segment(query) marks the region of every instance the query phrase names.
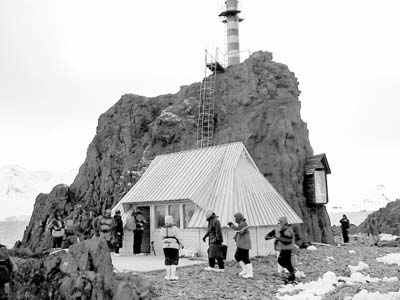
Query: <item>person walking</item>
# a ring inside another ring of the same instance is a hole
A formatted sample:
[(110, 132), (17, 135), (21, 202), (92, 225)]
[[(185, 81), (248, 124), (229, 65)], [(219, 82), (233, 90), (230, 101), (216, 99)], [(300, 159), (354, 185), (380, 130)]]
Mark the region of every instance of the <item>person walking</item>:
[(123, 227), (123, 223), (120, 210), (117, 210), (115, 213), (114, 217), (115, 227), (115, 255), (119, 256), (119, 249), (122, 248), (123, 244), (123, 238), (124, 232)]
[(7, 247), (1, 244), (0, 245), (0, 300), (7, 300), (8, 296), (6, 290), (6, 286), (11, 282), (12, 278), (12, 274), (17, 272), (17, 266), (11, 258), (8, 253)]
[(143, 253), (141, 253), (141, 248), (143, 236), (144, 229), (144, 225), (146, 221), (144, 217), (140, 208), (137, 208), (133, 214), (135, 223), (135, 228), (133, 231), (134, 235), (133, 252), (136, 255), (143, 255)]
[(176, 275), (176, 270), (179, 260), (179, 248), (182, 246), (178, 237), (178, 229), (173, 223), (173, 217), (168, 214), (165, 218), (165, 225), (161, 229), (161, 236), (163, 240), (163, 250), (165, 258), (165, 262), (166, 274), (165, 279), (174, 281), (180, 279)]
[(380, 229), (379, 231), (379, 225), (375, 217), (373, 217), (369, 220), (368, 227), (368, 235), (371, 235), (373, 240), (373, 245), (378, 246), (379, 238)]
[(251, 241), (249, 229), (247, 222), (242, 213), (239, 212), (234, 215), (236, 225), (229, 221), (228, 226), (236, 232), (234, 239), (236, 243), (237, 248), (235, 254), (235, 260), (239, 263), (240, 267), (241, 265), (242, 271), (238, 274), (244, 278), (253, 278), (253, 267), (250, 261), (249, 256), (249, 251), (251, 248)]
[(103, 237), (106, 241), (111, 252), (114, 246), (114, 236), (115, 224), (114, 220), (111, 216), (111, 211), (110, 209), (106, 209), (104, 215), (99, 218), (98, 223), (99, 230), (100, 234), (100, 237)]
[(294, 242), (294, 232), (291, 224), (289, 224), (286, 216), (282, 216), (278, 221), (279, 229), (276, 235), (276, 239), (275, 250), (280, 251), (278, 259), (278, 263), (284, 268), (286, 268), (289, 272), (289, 276), (287, 279), (288, 282), (293, 282), (295, 279), (295, 270), (292, 264), (292, 251), (294, 248), (295, 243)]
[[(204, 269), (208, 271), (224, 272), (224, 264), (222, 246), (223, 239), (221, 226), (218, 218), (213, 211), (209, 210), (206, 213), (206, 219), (208, 223), (207, 233), (203, 236), (203, 242), (206, 242), (206, 238), (208, 237), (209, 246), (208, 251), (209, 266)], [(219, 269), (214, 269), (215, 265), (215, 260), (217, 260), (218, 265)]]
[(344, 243), (349, 243), (349, 237), (348, 233), (350, 226), (350, 222), (346, 215), (343, 215), (342, 219), (340, 220), (342, 232)]
[(65, 232), (65, 227), (64, 222), (61, 217), (61, 213), (57, 212), (56, 211), (54, 219), (49, 223), (48, 228), (50, 230), (52, 237), (52, 246), (53, 250), (60, 249), (61, 249), (64, 238)]

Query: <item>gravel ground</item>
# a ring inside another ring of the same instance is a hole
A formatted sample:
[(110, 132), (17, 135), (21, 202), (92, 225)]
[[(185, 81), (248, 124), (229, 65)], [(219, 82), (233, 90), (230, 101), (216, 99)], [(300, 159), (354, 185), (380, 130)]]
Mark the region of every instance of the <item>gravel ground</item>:
[[(281, 275), (277, 272), (276, 257), (272, 256), (252, 258), (254, 269), (254, 279), (243, 279), (236, 274), (240, 271), (235, 261), (226, 262), (226, 268), (224, 273), (208, 272), (203, 270), (206, 265), (200, 265), (178, 268), (179, 281), (175, 282), (166, 281), (164, 272), (148, 272), (143, 275), (152, 282), (159, 299), (250, 299), (277, 299), (276, 295), (279, 289), (284, 283), (283, 279), (287, 275)], [(338, 276), (350, 276), (348, 265), (356, 265), (361, 261), (369, 265), (370, 269), (362, 273), (379, 278), (396, 276), (400, 279), (399, 265), (386, 265), (377, 261), (376, 258), (391, 253), (400, 253), (400, 248), (382, 247), (371, 246), (368, 236), (352, 236), (349, 244), (344, 246), (317, 246), (317, 251), (301, 250), (299, 265), (299, 269), (305, 273), (306, 277), (297, 282), (308, 282), (316, 280), (328, 271), (332, 271)], [(347, 296), (353, 296), (363, 289), (385, 293), (399, 290), (399, 282), (380, 282), (364, 284), (344, 285), (325, 295), (323, 299), (330, 300), (336, 300), (343, 299)], [(356, 253), (348, 253), (353, 249)], [(333, 260), (326, 259), (333, 256)], [(342, 242), (339, 237), (338, 243)]]

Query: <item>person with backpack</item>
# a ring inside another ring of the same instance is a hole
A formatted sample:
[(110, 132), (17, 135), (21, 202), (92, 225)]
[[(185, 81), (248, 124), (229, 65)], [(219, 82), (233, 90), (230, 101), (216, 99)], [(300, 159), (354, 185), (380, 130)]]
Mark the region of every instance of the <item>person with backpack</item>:
[(179, 250), (181, 246), (180, 240), (178, 238), (178, 228), (173, 223), (173, 217), (168, 214), (165, 218), (165, 225), (161, 229), (161, 236), (163, 240), (163, 250), (165, 257), (165, 262), (166, 274), (165, 279), (173, 281), (178, 280), (178, 276), (176, 276), (176, 270), (179, 260)]
[(379, 231), (379, 226), (378, 222), (375, 217), (371, 217), (368, 223), (368, 235), (371, 235), (373, 240), (373, 245), (378, 246), (380, 230)]
[(57, 212), (56, 211), (54, 219), (50, 222), (48, 228), (51, 232), (52, 238), (52, 247), (54, 250), (57, 249), (61, 249), (64, 238), (65, 233), (65, 229), (64, 222), (61, 217), (61, 213)]
[(239, 212), (234, 215), (236, 226), (233, 222), (228, 222), (228, 226), (236, 232), (234, 238), (236, 242), (237, 248), (235, 254), (235, 259), (239, 264), (243, 270), (238, 274), (244, 278), (253, 278), (253, 267), (250, 261), (249, 256), (249, 251), (251, 248), (251, 243), (250, 234), (246, 220), (241, 212)]
[(276, 251), (280, 251), (278, 259), (278, 263), (284, 268), (286, 268), (289, 272), (289, 276), (287, 279), (288, 282), (292, 282), (295, 281), (295, 270), (292, 264), (292, 252), (295, 247), (294, 237), (295, 238), (293, 229), (290, 223), (289, 224), (286, 216), (282, 216), (278, 221), (279, 229), (276, 235), (275, 248)]
[[(206, 211), (206, 219), (208, 223), (207, 232), (202, 239), (205, 243), (208, 236), (209, 247), (208, 249), (208, 253), (209, 267), (204, 268), (207, 271), (224, 272), (224, 268), (223, 251), (222, 245), (223, 239), (221, 225), (218, 219), (219, 217), (211, 210)], [(215, 269), (215, 260), (217, 260), (218, 265), (219, 269)]]
[(9, 255), (6, 246), (0, 244), (0, 300), (7, 300), (8, 298), (7, 294), (5, 290), (5, 286), (11, 282), (13, 273), (17, 272), (17, 267), (16, 265)]
[(344, 243), (349, 243), (349, 237), (348, 232), (350, 228), (350, 222), (346, 215), (343, 215), (342, 219), (339, 221), (341, 224), (341, 226), (343, 238)]

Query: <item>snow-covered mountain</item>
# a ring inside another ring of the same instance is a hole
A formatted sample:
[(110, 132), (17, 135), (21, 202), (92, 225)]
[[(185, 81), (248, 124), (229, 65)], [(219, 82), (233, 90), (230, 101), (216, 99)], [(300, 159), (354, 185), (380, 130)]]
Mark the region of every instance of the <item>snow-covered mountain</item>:
[(1, 167), (0, 168), (0, 202), (1, 206), (0, 215), (0, 220), (11, 217), (19, 218), (21, 216), (31, 215), (35, 199), (39, 193), (49, 193), (55, 185), (62, 183), (70, 185), (77, 173), (77, 170), (71, 170), (64, 172), (57, 173), (44, 171), (38, 171), (28, 170), (17, 165), (6, 165)]

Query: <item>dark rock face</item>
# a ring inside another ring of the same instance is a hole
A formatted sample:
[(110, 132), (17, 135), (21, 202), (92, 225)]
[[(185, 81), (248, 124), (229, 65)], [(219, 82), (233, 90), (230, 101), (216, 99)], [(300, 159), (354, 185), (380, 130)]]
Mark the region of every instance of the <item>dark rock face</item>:
[(364, 233), (368, 232), (368, 225), (371, 218), (374, 217), (377, 221), (379, 225), (379, 230), (383, 233), (387, 233), (395, 235), (400, 235), (400, 199), (388, 203), (385, 208), (380, 208), (379, 210), (374, 212), (369, 215), (366, 220), (359, 225), (357, 229), (358, 232), (364, 232)]
[[(110, 253), (107, 244), (103, 238), (94, 238), (71, 246), (68, 252), (63, 251), (37, 258), (21, 259), (17, 261), (19, 268), (13, 282), (9, 299), (36, 299), (40, 300), (51, 299), (107, 300), (116, 299), (152, 299), (155, 295), (149, 282), (140, 278), (136, 275), (130, 275), (130, 278), (118, 278), (114, 275)], [(130, 287), (129, 294), (130, 298), (124, 297), (119, 297), (125, 292), (127, 294), (126, 287)]]
[[(325, 206), (307, 207), (303, 192), (304, 165), (308, 157), (314, 155), (309, 141), (307, 125), (301, 120), (298, 83), (296, 78), (287, 66), (272, 61), (272, 54), (268, 52), (256, 52), (242, 64), (229, 67), (226, 72), (218, 75), (215, 99), (215, 145), (235, 141), (243, 141), (262, 173), (305, 221), (299, 228), (305, 239), (326, 243), (333, 243), (330, 221)], [(48, 243), (39, 225), (50, 217), (51, 209), (59, 205), (68, 211), (68, 205), (80, 203), (89, 210), (101, 211), (115, 204), (141, 176), (151, 160), (157, 155), (194, 148), (196, 144), (196, 132), (200, 83), (195, 83), (188, 86), (183, 86), (178, 93), (151, 98), (129, 94), (122, 96), (120, 100), (106, 112), (100, 116), (95, 137), (88, 147), (86, 159), (72, 185), (66, 194), (65, 200), (60, 200), (56, 194), (40, 195), (36, 200), (35, 209), (30, 223), (24, 235), (21, 247), (37, 248), (34, 243), (40, 241), (40, 247)]]

